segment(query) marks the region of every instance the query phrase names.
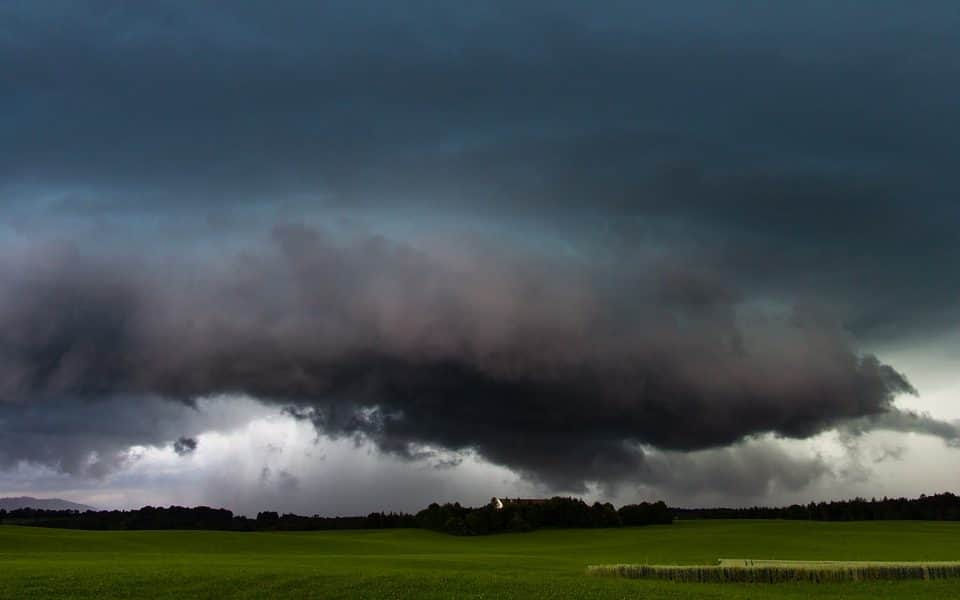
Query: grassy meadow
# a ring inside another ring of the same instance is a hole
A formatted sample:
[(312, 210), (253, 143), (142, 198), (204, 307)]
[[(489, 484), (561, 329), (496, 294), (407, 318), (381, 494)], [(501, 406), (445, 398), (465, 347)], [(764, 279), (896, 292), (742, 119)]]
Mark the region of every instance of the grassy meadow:
[(960, 597), (960, 580), (848, 582), (844, 583), (708, 584), (587, 576), (586, 565), (622, 563), (695, 565), (714, 563), (719, 557), (807, 561), (951, 561), (960, 559), (960, 523), (932, 522), (682, 521), (670, 526), (593, 530), (552, 530), (481, 537), (456, 537), (420, 530), (240, 533), (203, 531), (98, 532), (0, 526), (0, 598), (256, 598), (279, 597), (314, 598), (717, 598), (955, 598)]

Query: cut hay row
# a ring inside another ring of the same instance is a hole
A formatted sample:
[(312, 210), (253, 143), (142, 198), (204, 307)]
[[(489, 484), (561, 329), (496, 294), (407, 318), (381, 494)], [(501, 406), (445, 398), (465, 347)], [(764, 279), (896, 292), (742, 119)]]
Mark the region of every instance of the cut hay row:
[(629, 564), (588, 566), (587, 571), (590, 575), (613, 576), (640, 579), (655, 579), (679, 582), (704, 583), (766, 583), (799, 582), (823, 583), (856, 581), (901, 580), (960, 578), (960, 562), (947, 562), (930, 563), (908, 562), (903, 563), (767, 561), (735, 560), (727, 559), (718, 565), (641, 565)]
[(726, 559), (722, 558), (717, 561), (718, 566), (731, 567), (804, 567), (808, 568), (841, 567), (882, 566), (953, 566), (960, 565), (959, 561), (857, 561), (795, 560), (753, 559)]

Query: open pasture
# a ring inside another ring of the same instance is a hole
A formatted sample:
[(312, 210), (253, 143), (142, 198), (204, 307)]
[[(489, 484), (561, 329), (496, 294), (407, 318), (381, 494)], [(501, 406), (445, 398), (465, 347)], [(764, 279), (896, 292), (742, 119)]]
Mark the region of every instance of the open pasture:
[(960, 596), (960, 579), (808, 583), (691, 583), (588, 576), (587, 565), (622, 564), (712, 565), (721, 557), (748, 557), (767, 560), (822, 561), (944, 562), (960, 559), (960, 523), (921, 522), (682, 521), (670, 526), (593, 530), (552, 530), (481, 537), (456, 537), (420, 530), (386, 530), (289, 533), (240, 533), (205, 531), (79, 531), (0, 526), (0, 598), (254, 598), (277, 597), (316, 598), (718, 598), (952, 598)]

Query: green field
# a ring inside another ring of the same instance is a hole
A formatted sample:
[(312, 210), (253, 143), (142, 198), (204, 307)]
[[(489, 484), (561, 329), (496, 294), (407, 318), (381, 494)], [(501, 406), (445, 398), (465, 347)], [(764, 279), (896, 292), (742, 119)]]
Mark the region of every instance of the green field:
[(728, 557), (789, 560), (886, 561), (950, 561), (960, 559), (960, 523), (914, 522), (827, 523), (790, 521), (687, 521), (668, 526), (598, 530), (548, 530), (531, 533), (465, 538), (417, 530), (273, 533), (190, 532), (186, 531), (96, 532), (0, 526), (0, 598), (260, 598), (289, 596), (299, 598), (549, 598), (572, 597), (625, 598), (805, 598), (811, 596), (845, 598), (960, 598), (960, 580), (869, 582), (822, 584), (692, 584), (586, 576), (585, 569), (588, 564), (621, 563), (706, 564)]

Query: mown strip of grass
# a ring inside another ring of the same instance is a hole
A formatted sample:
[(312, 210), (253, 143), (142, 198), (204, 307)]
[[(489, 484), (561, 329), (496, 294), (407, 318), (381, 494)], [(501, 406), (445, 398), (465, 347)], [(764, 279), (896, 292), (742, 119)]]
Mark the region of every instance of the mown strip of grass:
[(832, 583), (854, 581), (887, 581), (943, 579), (960, 578), (960, 562), (872, 562), (786, 561), (735, 559), (725, 559), (714, 565), (648, 565), (626, 564), (588, 566), (587, 571), (589, 575), (612, 576), (636, 579), (651, 579), (695, 583), (783, 583), (787, 582)]

